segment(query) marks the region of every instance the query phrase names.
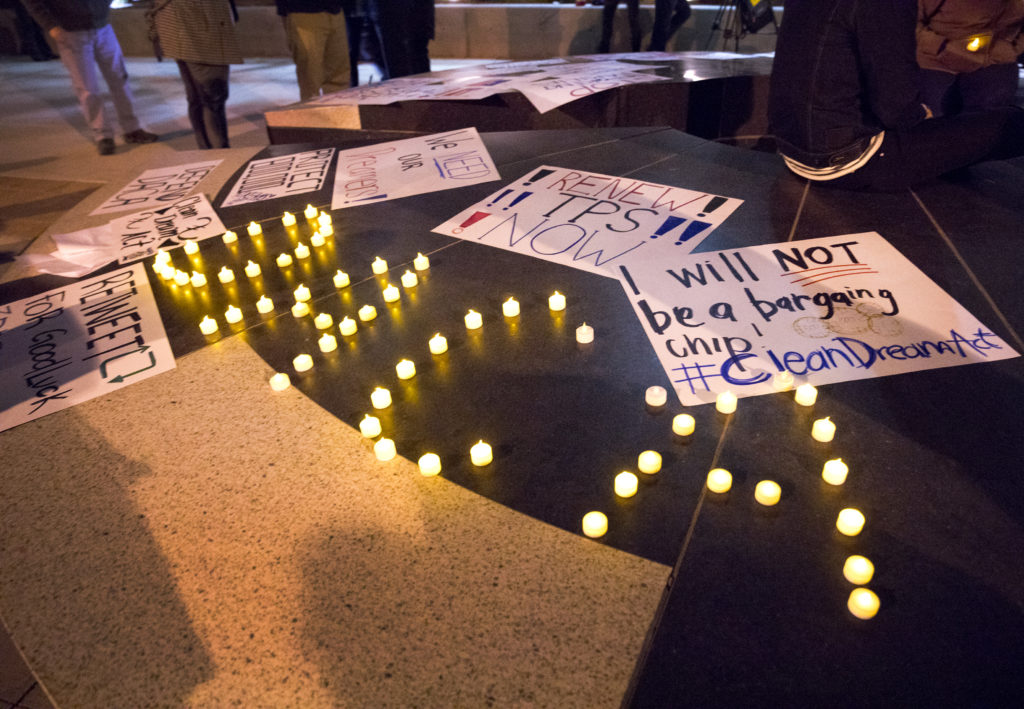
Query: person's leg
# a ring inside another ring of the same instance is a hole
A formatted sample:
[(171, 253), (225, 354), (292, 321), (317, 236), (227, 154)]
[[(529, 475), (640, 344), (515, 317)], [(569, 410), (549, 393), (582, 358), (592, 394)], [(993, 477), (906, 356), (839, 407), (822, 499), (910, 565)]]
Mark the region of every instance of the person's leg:
[(919, 76), (919, 87), (922, 100), (932, 111), (935, 117), (949, 115), (956, 112), (953, 108), (951, 100), (954, 92), (957, 77), (954, 73), (935, 70), (921, 69)]
[(295, 63), (296, 74), (301, 100), (306, 100), (320, 95), (320, 90), (324, 80), (323, 67), (324, 48), (327, 35), (327, 28), (324, 22), (324, 13), (290, 13), (283, 17), (289, 48)]
[(403, 0), (369, 0), (367, 15), (374, 28), (379, 44), (385, 79), (407, 76), (409, 72), (407, 39), (406, 35), (407, 3)]
[(631, 51), (636, 52), (640, 51), (641, 47), (642, 33), (639, 16), (639, 0), (626, 0), (627, 10), (627, 16), (630, 33), (631, 45)]
[(94, 46), (94, 55), (96, 63), (102, 73), (110, 91), (111, 98), (117, 114), (119, 123), (124, 134), (129, 134), (139, 131), (140, 125), (134, 109), (134, 101), (128, 81), (128, 75), (119, 43), (111, 25), (108, 24), (96, 31), (97, 40)]
[(650, 51), (665, 51), (668, 36), (668, 28), (675, 0), (655, 0), (655, 14), (650, 43), (648, 49)]
[(597, 51), (599, 53), (606, 53), (610, 52), (610, 44), (612, 39), (614, 26), (614, 20), (619, 2), (619, 0), (605, 0), (602, 9), (602, 32)]
[(330, 93), (342, 90), (349, 87), (351, 82), (351, 68), (345, 16), (340, 12), (336, 14), (326, 14), (327, 30), (323, 52), (323, 74), (322, 85), (323, 93)]
[(226, 102), (229, 96), (229, 65), (223, 64), (190, 63), (189, 66), (199, 91), (203, 112), (203, 120), (211, 148), (230, 148), (226, 116)]
[(83, 114), (96, 141), (113, 138), (113, 128), (107, 115), (99, 82), (99, 75), (93, 55), (94, 32), (88, 31), (74, 32), (61, 31), (56, 38), (56, 42), (60, 57), (70, 76), (73, 88)]
[(671, 20), (669, 24), (668, 35), (666, 39), (666, 43), (691, 16), (692, 11), (687, 0), (676, 0), (674, 11)]
[(1007, 107), (1014, 104), (1018, 81), (1017, 63), (1006, 63), (986, 67), (970, 73), (960, 75), (959, 80), (960, 93), (964, 112), (980, 111)]
[(189, 63), (178, 60), (177, 65), (184, 85), (187, 102), (189, 120), (199, 149), (208, 149), (212, 147), (206, 131), (201, 93), (197, 82), (197, 78), (193, 76), (192, 67)]

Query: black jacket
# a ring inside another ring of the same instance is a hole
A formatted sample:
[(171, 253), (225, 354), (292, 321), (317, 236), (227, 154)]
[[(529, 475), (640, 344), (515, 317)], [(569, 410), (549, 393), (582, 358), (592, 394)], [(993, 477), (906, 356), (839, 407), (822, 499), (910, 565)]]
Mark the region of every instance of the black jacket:
[(109, 7), (111, 0), (22, 0), (23, 4), (39, 25), (47, 32), (55, 26), (68, 31), (82, 31), (103, 28), (109, 21)]
[(864, 152), (871, 137), (882, 131), (907, 128), (927, 118), (918, 93), (915, 47), (916, 0), (787, 0), (776, 48), (769, 101), (770, 120), (780, 153), (811, 167), (821, 168), (844, 164)]

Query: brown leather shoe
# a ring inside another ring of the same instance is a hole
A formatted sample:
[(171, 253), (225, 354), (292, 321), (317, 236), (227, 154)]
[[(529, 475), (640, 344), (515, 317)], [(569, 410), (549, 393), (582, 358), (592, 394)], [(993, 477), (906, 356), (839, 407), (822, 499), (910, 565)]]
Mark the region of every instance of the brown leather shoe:
[(131, 144), (146, 144), (155, 142), (159, 139), (159, 135), (140, 129), (138, 129), (124, 135), (125, 142)]

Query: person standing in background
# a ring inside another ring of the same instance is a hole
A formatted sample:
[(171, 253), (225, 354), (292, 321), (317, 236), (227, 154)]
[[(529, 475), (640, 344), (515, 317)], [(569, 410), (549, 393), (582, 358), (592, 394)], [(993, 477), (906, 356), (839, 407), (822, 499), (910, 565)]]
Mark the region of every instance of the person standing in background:
[(429, 42), (435, 37), (435, 15), (434, 0), (411, 0), (409, 19), (406, 35), (408, 48), (408, 73), (413, 74), (425, 73), (430, 71)]
[(108, 86), (125, 142), (138, 144), (155, 142), (158, 136), (141, 128), (134, 109), (134, 103), (120, 45), (109, 23), (109, 0), (24, 0), (25, 7), (37, 22), (55, 40), (62, 62), (69, 73), (73, 88), (101, 155), (112, 155), (115, 150), (113, 126), (102, 94), (97, 71), (102, 74)]
[(346, 25), (346, 20), (354, 11), (355, 0), (276, 0), (277, 12), (282, 16), (289, 48), (296, 65), (296, 72), (301, 101), (345, 89), (350, 85), (351, 70)]
[(226, 112), (226, 104), (229, 94), (229, 65), (243, 63), (240, 47), (235, 30), (236, 13), (233, 0), (156, 0), (147, 15), (157, 57), (167, 56), (176, 60), (185, 88), (188, 105), (188, 114), (199, 149), (229, 148)]
[[(602, 35), (597, 49), (598, 53), (609, 53), (613, 32), (615, 15), (617, 11), (619, 0), (604, 0), (602, 11)], [(630, 33), (631, 51), (636, 52), (640, 51), (642, 34), (639, 21), (639, 0), (626, 0), (627, 14)]]
[(647, 51), (665, 51), (668, 42), (676, 32), (691, 16), (692, 11), (687, 0), (655, 0), (655, 15), (650, 44)]

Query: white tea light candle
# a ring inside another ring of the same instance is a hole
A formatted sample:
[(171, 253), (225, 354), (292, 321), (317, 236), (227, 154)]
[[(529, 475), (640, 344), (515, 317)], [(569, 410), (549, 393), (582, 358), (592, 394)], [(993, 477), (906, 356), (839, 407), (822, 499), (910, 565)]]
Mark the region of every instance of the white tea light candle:
[(293, 366), (296, 371), (300, 373), (308, 371), (313, 368), (314, 363), (312, 357), (308, 354), (301, 354), (293, 358)]
[(843, 576), (850, 582), (856, 585), (865, 585), (870, 582), (873, 577), (874, 571), (874, 566), (872, 562), (864, 556), (858, 555), (851, 555), (845, 560), (843, 568)]
[(763, 480), (758, 482), (755, 488), (755, 500), (763, 506), (772, 506), (778, 503), (781, 497), (781, 488), (775, 481), (769, 480)]
[(210, 335), (214, 333), (219, 329), (216, 321), (208, 316), (204, 316), (199, 325), (202, 334), (206, 335)]
[(371, 305), (364, 305), (358, 310), (357, 314), (360, 320), (366, 322), (373, 320), (377, 315), (376, 308)]
[(343, 272), (339, 268), (333, 276), (333, 283), (336, 288), (340, 289), (350, 285), (350, 279), (347, 273)]
[(253, 237), (258, 236), (262, 234), (262, 228), (257, 222), (251, 221), (247, 228), (247, 233)]
[(815, 404), (817, 396), (817, 390), (812, 384), (802, 384), (796, 388), (794, 398), (797, 404), (808, 407)]
[(230, 305), (225, 313), (225, 320), (229, 323), (234, 324), (240, 322), (243, 318), (242, 311), (234, 305)]
[(276, 373), (268, 380), (273, 391), (282, 391), (290, 387), (290, 376), (286, 373)]
[(389, 390), (382, 387), (376, 387), (371, 394), (371, 403), (375, 409), (387, 409), (392, 403), (392, 398)]
[(296, 246), (294, 250), (295, 257), (299, 259), (305, 259), (309, 257), (311, 253), (309, 247), (305, 244), (303, 242), (299, 242)]
[[(222, 236), (222, 242), (228, 245), (237, 242), (237, 233), (231, 230), (227, 230)], [(257, 234), (249, 234), (254, 236), (261, 232), (257, 232)]]
[(281, 222), (284, 227), (292, 227), (296, 225), (296, 218), (291, 212), (285, 211), (282, 216)]
[(418, 282), (418, 277), (413, 271), (406, 270), (402, 275), (400, 280), (403, 287), (408, 289), (417, 286)]
[(812, 437), (817, 441), (826, 443), (832, 441), (836, 430), (836, 427), (827, 416), (826, 418), (815, 420), (812, 426)]
[(678, 414), (673, 418), (672, 429), (675, 434), (679, 436), (689, 436), (695, 431), (695, 421), (694, 417), (688, 414)]
[(318, 209), (311, 205), (312, 204), (308, 204), (303, 213), (307, 220), (311, 220), (315, 219), (318, 215)]
[(344, 336), (354, 335), (357, 330), (357, 324), (355, 320), (350, 317), (345, 316), (339, 325), (339, 332)]
[(735, 412), (737, 407), (737, 398), (735, 394), (730, 391), (723, 391), (716, 396), (716, 410), (724, 414), (731, 414)]
[(333, 326), (333, 318), (329, 313), (321, 312), (316, 315), (314, 319), (314, 324), (317, 329), (324, 330)]
[(645, 394), (645, 402), (648, 406), (657, 408), (664, 406), (667, 401), (667, 392), (665, 388), (660, 386), (651, 386), (646, 389)]
[(869, 589), (861, 587), (852, 590), (848, 600), (848, 609), (855, 617), (866, 620), (874, 617), (878, 612), (880, 605), (880, 601), (877, 595)]
[(329, 333), (325, 333), (318, 339), (318, 345), (322, 353), (327, 353), (335, 351), (337, 348), (337, 341), (335, 337)]
[(291, 309), (293, 317), (300, 318), (307, 316), (310, 312), (308, 304), (301, 301), (294, 304)]
[(447, 340), (444, 336), (437, 332), (428, 342), (428, 346), (431, 353), (437, 355), (445, 353), (448, 349)]
[(323, 247), (326, 243), (325, 236), (321, 232), (317, 231), (310, 238), (310, 242), (313, 247), (318, 248)]
[(223, 266), (221, 270), (218, 273), (218, 279), (221, 283), (225, 284), (235, 281), (235, 276), (233, 270), (227, 266)]
[(401, 359), (396, 365), (396, 373), (399, 379), (404, 380), (408, 380), (415, 376), (416, 372), (415, 363), (407, 359)]
[(388, 271), (388, 266), (387, 261), (378, 256), (377, 256), (371, 264), (372, 273), (376, 275), (382, 275)]
[(379, 461), (388, 461), (396, 457), (396, 448), (393, 440), (386, 438), (380, 438), (374, 445), (374, 454)]
[(286, 253), (281, 253), (276, 259), (276, 265), (281, 268), (283, 268), (291, 266), (293, 262), (291, 255)]
[(382, 430), (381, 424), (379, 418), (366, 414), (363, 419), (359, 424), (359, 428), (362, 435), (367, 438), (374, 438), (381, 434)]
[(593, 342), (595, 336), (593, 327), (584, 322), (576, 329), (576, 340), (578, 344), (589, 344)]
[(261, 314), (266, 314), (272, 312), (274, 309), (273, 301), (265, 295), (261, 295), (256, 304), (257, 311)]
[(636, 493), (638, 488), (638, 479), (636, 475), (628, 471), (623, 471), (616, 475), (614, 479), (614, 490), (616, 495), (625, 498), (633, 497)]
[(566, 297), (558, 291), (555, 291), (548, 299), (549, 309), (553, 312), (557, 312), (564, 311), (566, 307)]
[(413, 262), (414, 269), (417, 271), (422, 271), (426, 270), (430, 267), (430, 263), (429, 258), (421, 253), (417, 253), (417, 255)]
[(244, 269), (245, 275), (250, 278), (254, 278), (261, 275), (261, 267), (256, 263), (249, 259)]
[[(194, 241), (189, 240), (184, 243), (183, 248), (184, 252), (188, 255), (193, 255), (199, 252), (200, 249), (197, 243)], [(170, 263), (170, 257), (167, 252), (159, 252), (164, 254), (168, 258), (162, 263)]]
[(493, 458), (492, 450), (491, 446), (480, 439), (477, 444), (473, 445), (470, 450), (472, 464), (479, 467), (485, 466), (491, 463)]
[(502, 312), (505, 317), (517, 317), (520, 313), (520, 304), (514, 297), (510, 297), (502, 304)]
[(482, 315), (477, 311), (470, 309), (464, 317), (465, 325), (467, 329), (472, 330), (478, 329), (482, 327)]
[(839, 512), (836, 523), (837, 530), (844, 535), (849, 536), (856, 536), (861, 532), (866, 521), (864, 514), (855, 508), (845, 508)]
[(638, 455), (638, 468), (640, 472), (651, 475), (659, 472), (662, 465), (662, 456), (657, 451), (649, 450), (645, 450)]
[(706, 485), (709, 490), (716, 493), (723, 493), (731, 489), (732, 481), (732, 475), (728, 470), (721, 468), (715, 468), (709, 471), (706, 480)]
[(400, 298), (400, 290), (392, 284), (389, 283), (383, 290), (382, 294), (385, 302), (392, 303), (398, 301)]
[(441, 462), (439, 456), (434, 453), (426, 453), (419, 458), (418, 463), (420, 473), (424, 476), (437, 476), (441, 471)]
[(822, 478), (828, 483), (836, 486), (841, 485), (845, 482), (848, 472), (848, 466), (843, 462), (841, 458), (837, 458), (826, 461), (823, 466), (822, 474)]
[(592, 511), (585, 514), (582, 520), (582, 530), (585, 535), (590, 538), (598, 538), (606, 534), (608, 527), (608, 521), (606, 515), (598, 511)]
[(207, 280), (206, 276), (202, 273), (195, 271), (194, 270), (190, 279), (191, 285), (196, 288), (202, 287), (207, 285)]

